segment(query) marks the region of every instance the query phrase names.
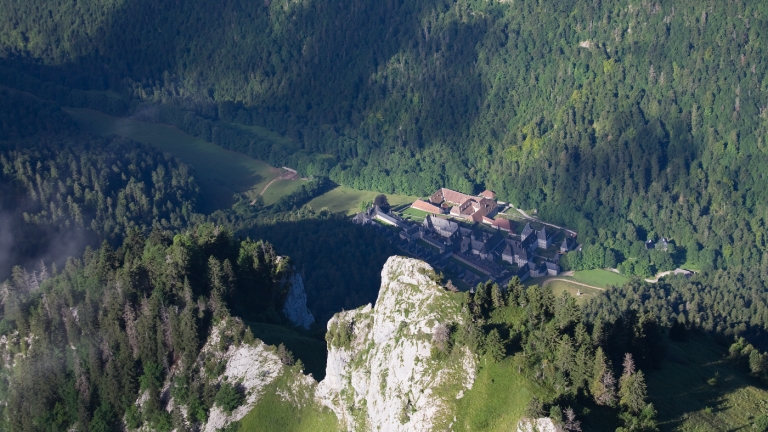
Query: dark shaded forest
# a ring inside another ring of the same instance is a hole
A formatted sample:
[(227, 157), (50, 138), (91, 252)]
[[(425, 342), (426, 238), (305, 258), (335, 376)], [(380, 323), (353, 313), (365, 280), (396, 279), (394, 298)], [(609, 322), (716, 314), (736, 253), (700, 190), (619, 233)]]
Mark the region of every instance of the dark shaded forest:
[(195, 215), (198, 197), (198, 189), (190, 168), (169, 155), (150, 147), (118, 138), (102, 138), (80, 133), (70, 118), (55, 106), (15, 92), (0, 90), (1, 116), (0, 135), (0, 217), (2, 236), (0, 243), (0, 279), (8, 278), (12, 266), (20, 265), (37, 270), (53, 264), (62, 265), (69, 256), (80, 256), (86, 245), (96, 246), (103, 240), (117, 245), (132, 228), (147, 232), (155, 226), (165, 230), (180, 230), (188, 226)]
[[(697, 4), (675, 2), (626, 5), (580, 1), (510, 4), (473, 1), (357, 2), (330, 5), (320, 2), (198, 2), (194, 4), (136, 1), (121, 6), (92, 0), (53, 10), (41, 2), (12, 2), (0, 28), (4, 82), (70, 106), (88, 106), (112, 113), (144, 113), (206, 139), (274, 164), (296, 166), (303, 174), (328, 176), (339, 184), (388, 192), (426, 194), (443, 185), (467, 192), (487, 187), (496, 190), (501, 198), (577, 229), (588, 242), (605, 243), (657, 236), (672, 237), (691, 262), (710, 268), (766, 266), (764, 230), (766, 124), (765, 5), (740, 1)], [(292, 138), (296, 146), (275, 146), (227, 126), (229, 122), (263, 126)]]

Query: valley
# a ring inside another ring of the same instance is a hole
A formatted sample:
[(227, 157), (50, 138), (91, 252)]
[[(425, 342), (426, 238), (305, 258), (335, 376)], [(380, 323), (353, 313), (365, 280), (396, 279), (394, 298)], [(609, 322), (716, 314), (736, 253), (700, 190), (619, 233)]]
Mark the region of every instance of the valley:
[(0, 17), (0, 432), (176, 432), (327, 431), (768, 432), (768, 3), (759, 1), (540, 0), (533, 2), (459, 0), (225, 1), (5, 0)]

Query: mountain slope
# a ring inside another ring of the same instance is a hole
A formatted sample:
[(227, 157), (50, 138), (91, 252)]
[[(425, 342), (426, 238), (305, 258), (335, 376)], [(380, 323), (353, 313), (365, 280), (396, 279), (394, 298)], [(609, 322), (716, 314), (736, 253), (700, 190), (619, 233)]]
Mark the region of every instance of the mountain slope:
[[(762, 2), (652, 2), (586, 1), (500, 2), (423, 0), (403, 3), (362, 0), (346, 3), (272, 1), (251, 3), (204, 1), (194, 3), (71, 1), (54, 12), (42, 1), (7, 0), (9, 13), (0, 18), (0, 49), (4, 54), (3, 81), (70, 105), (89, 105), (167, 120), (205, 139), (270, 162), (274, 166), (288, 165), (352, 187), (424, 195), (443, 185), (467, 192), (484, 187), (496, 190), (501, 198), (524, 208), (536, 208), (549, 220), (573, 226), (589, 242), (606, 242), (627, 257), (637, 258), (625, 243), (644, 239), (647, 234), (673, 238), (691, 263), (707, 268), (764, 268), (766, 180), (758, 174), (768, 162), (766, 150), (768, 91), (765, 21), (767, 12)], [(257, 138), (239, 135), (221, 121), (263, 126), (292, 137), (293, 144), (271, 144)], [(137, 102), (166, 103), (167, 112), (155, 106), (137, 106)], [(68, 94), (69, 87), (88, 90)]]

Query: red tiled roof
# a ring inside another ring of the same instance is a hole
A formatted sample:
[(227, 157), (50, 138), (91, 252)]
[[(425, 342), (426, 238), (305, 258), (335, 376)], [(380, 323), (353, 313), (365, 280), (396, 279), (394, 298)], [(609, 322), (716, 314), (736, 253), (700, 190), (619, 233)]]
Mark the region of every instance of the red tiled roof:
[(469, 199), (472, 199), (472, 197), (468, 195), (455, 191), (445, 188), (441, 188), (439, 192), (446, 201), (456, 204), (460, 204)]
[(483, 216), (482, 220), (484, 221), (482, 222), (488, 224), (493, 225), (494, 221), (494, 219), (489, 218), (485, 216)]
[(421, 200), (416, 200), (411, 207), (424, 211), (431, 213), (438, 214), (442, 213), (440, 208), (425, 201)]
[(511, 231), (511, 224), (509, 220), (502, 218), (498, 217), (500, 218), (496, 218), (493, 222), (493, 226), (507, 231)]
[(490, 199), (494, 199), (496, 198), (496, 194), (492, 191), (488, 190), (486, 190), (479, 194), (482, 196), (482, 197)]

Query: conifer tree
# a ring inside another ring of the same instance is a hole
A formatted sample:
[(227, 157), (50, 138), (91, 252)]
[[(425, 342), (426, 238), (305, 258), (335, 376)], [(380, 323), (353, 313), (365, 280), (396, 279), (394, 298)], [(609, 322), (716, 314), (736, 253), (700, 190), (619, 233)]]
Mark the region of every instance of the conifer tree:
[(615, 379), (611, 371), (610, 364), (606, 358), (601, 347), (598, 347), (596, 351), (593, 365), (592, 380), (590, 384), (590, 391), (595, 401), (599, 405), (614, 406), (616, 402), (615, 385)]
[(485, 352), (488, 357), (492, 359), (492, 361), (497, 362), (503, 359), (505, 355), (505, 349), (499, 333), (497, 329), (491, 330), (486, 338), (485, 345)]
[(491, 285), (491, 296), (492, 304), (494, 309), (499, 308), (505, 306), (505, 302), (500, 287), (496, 284)]

